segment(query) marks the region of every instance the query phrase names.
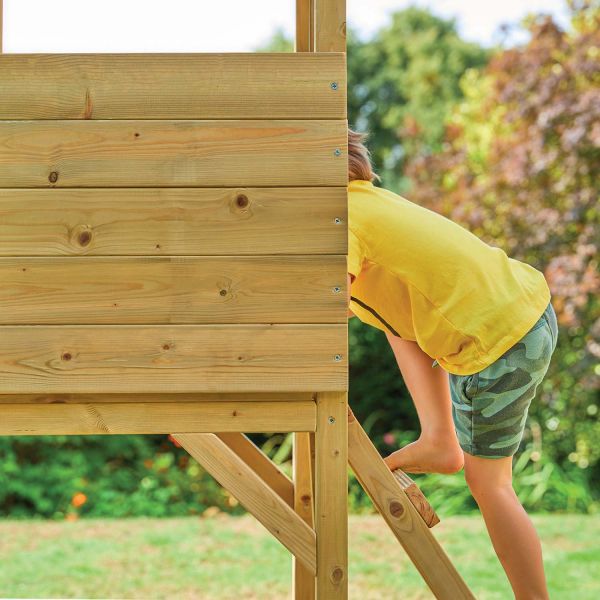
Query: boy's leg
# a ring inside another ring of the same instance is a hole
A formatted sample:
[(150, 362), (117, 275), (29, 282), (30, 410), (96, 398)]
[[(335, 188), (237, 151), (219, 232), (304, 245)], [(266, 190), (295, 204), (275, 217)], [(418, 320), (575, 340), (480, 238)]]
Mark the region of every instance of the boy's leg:
[(410, 473), (428, 472), (453, 473), (463, 468), (463, 453), (459, 445), (452, 417), (452, 406), (447, 372), (440, 367), (432, 368), (432, 359), (420, 349), (417, 343), (386, 334), (407, 388), (413, 400), (421, 426), (421, 434), (418, 440), (390, 454), (383, 459), (391, 470), (398, 468)]
[(481, 511), (496, 553), (508, 577), (517, 600), (544, 600), (549, 598), (545, 580), (540, 541), (532, 523), (517, 497), (512, 486), (512, 457), (496, 458), (486, 458), (469, 455), (465, 451), (465, 475), (469, 488)]

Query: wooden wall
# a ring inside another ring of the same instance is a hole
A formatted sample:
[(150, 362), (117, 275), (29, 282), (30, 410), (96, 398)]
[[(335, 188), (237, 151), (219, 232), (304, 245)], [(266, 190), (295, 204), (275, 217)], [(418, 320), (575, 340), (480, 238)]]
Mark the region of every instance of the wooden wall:
[(151, 54), (0, 54), (0, 374), (0, 395), (58, 393), (242, 392), (326, 390), (347, 390), (346, 254), (347, 250), (347, 149), (346, 68), (344, 52), (291, 53)]

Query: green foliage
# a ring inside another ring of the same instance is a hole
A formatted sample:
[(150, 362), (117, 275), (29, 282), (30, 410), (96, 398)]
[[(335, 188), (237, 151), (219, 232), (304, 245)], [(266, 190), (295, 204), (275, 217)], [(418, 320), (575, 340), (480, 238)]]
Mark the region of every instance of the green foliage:
[[(370, 130), (369, 146), (386, 187), (400, 191), (413, 184), (408, 197), (457, 221), (488, 242), (544, 271), (551, 287), (560, 327), (558, 345), (549, 373), (531, 408), (523, 448), (515, 463), (515, 487), (528, 510), (596, 512), (600, 495), (600, 441), (598, 384), (600, 377), (600, 310), (597, 253), (600, 123), (599, 38), (598, 8), (586, 0), (573, 2), (573, 31), (562, 33), (550, 19), (534, 17), (530, 19), (531, 41), (523, 47), (496, 52), (490, 61), (489, 52), (460, 40), (454, 24), (416, 8), (394, 13), (390, 24), (365, 43), (348, 32), (349, 123), (359, 130)], [(242, 512), (241, 507), (192, 459), (165, 436), (0, 437), (0, 514), (18, 518), (34, 515), (59, 519), (86, 516), (175, 516), (217, 511)], [(384, 333), (350, 319), (350, 405), (383, 456), (418, 437), (418, 418)], [(476, 510), (462, 476), (417, 475), (416, 480), (442, 515)], [(291, 434), (253, 435), (248, 436), (291, 476)], [(349, 469), (350, 511), (371, 512), (372, 506)], [(291, 51), (294, 45), (280, 32), (261, 51)]]
[(203, 513), (209, 506), (229, 511), (238, 504), (188, 454), (171, 443), (166, 436), (150, 435), (101, 435), (97, 436), (39, 436), (0, 437), (0, 513), (15, 518), (35, 516), (60, 519), (76, 515), (95, 516), (178, 516)]
[[(482, 73), (466, 72), (460, 83), (465, 97), (448, 119), (442, 152), (432, 155), (425, 149), (406, 166), (414, 185), (409, 197), (465, 226), (482, 239), (546, 273), (559, 323), (558, 345), (546, 379), (532, 405), (524, 444), (532, 447), (532, 458), (539, 470), (522, 481), (538, 482), (524, 500), (533, 507), (545, 498), (549, 507), (565, 505), (555, 497), (570, 490), (571, 505), (579, 509), (591, 501), (591, 491), (597, 498), (600, 473), (600, 426), (598, 420), (600, 380), (600, 277), (598, 273), (598, 227), (600, 219), (597, 185), (600, 178), (600, 73), (597, 67), (600, 42), (600, 8), (584, 1), (574, 10), (572, 31), (564, 32), (548, 17), (531, 18), (529, 23), (531, 38), (525, 46), (497, 53)], [(587, 491), (581, 494), (574, 493), (579, 482)]]
[(376, 33), (373, 39), (362, 43), (350, 29), (348, 36), (348, 100), (349, 122), (356, 129), (370, 131), (369, 144), (376, 170), (383, 178), (387, 187), (402, 190), (408, 183), (401, 173), (404, 163), (424, 147), (430, 152), (440, 151), (444, 130), (444, 122), (451, 109), (464, 94), (459, 85), (460, 77), (468, 68), (485, 66), (490, 52), (475, 44), (466, 42), (459, 37), (454, 21), (440, 18), (423, 9), (412, 7), (392, 14), (390, 24)]

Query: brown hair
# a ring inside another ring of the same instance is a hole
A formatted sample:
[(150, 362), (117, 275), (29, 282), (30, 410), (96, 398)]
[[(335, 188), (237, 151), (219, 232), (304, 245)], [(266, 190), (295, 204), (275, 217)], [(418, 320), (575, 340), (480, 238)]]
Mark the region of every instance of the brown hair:
[(370, 157), (370, 153), (364, 142), (369, 134), (357, 132), (348, 127), (348, 173), (349, 181), (356, 180), (366, 180), (371, 182), (375, 179), (381, 182), (381, 177), (373, 171)]

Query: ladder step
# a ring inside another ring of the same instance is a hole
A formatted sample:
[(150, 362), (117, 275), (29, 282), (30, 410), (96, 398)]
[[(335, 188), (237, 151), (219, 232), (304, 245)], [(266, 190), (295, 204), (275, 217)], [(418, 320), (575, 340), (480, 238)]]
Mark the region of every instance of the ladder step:
[(435, 511), (417, 485), (409, 476), (400, 469), (392, 470), (392, 473), (399, 484), (428, 527), (432, 528), (441, 521)]

